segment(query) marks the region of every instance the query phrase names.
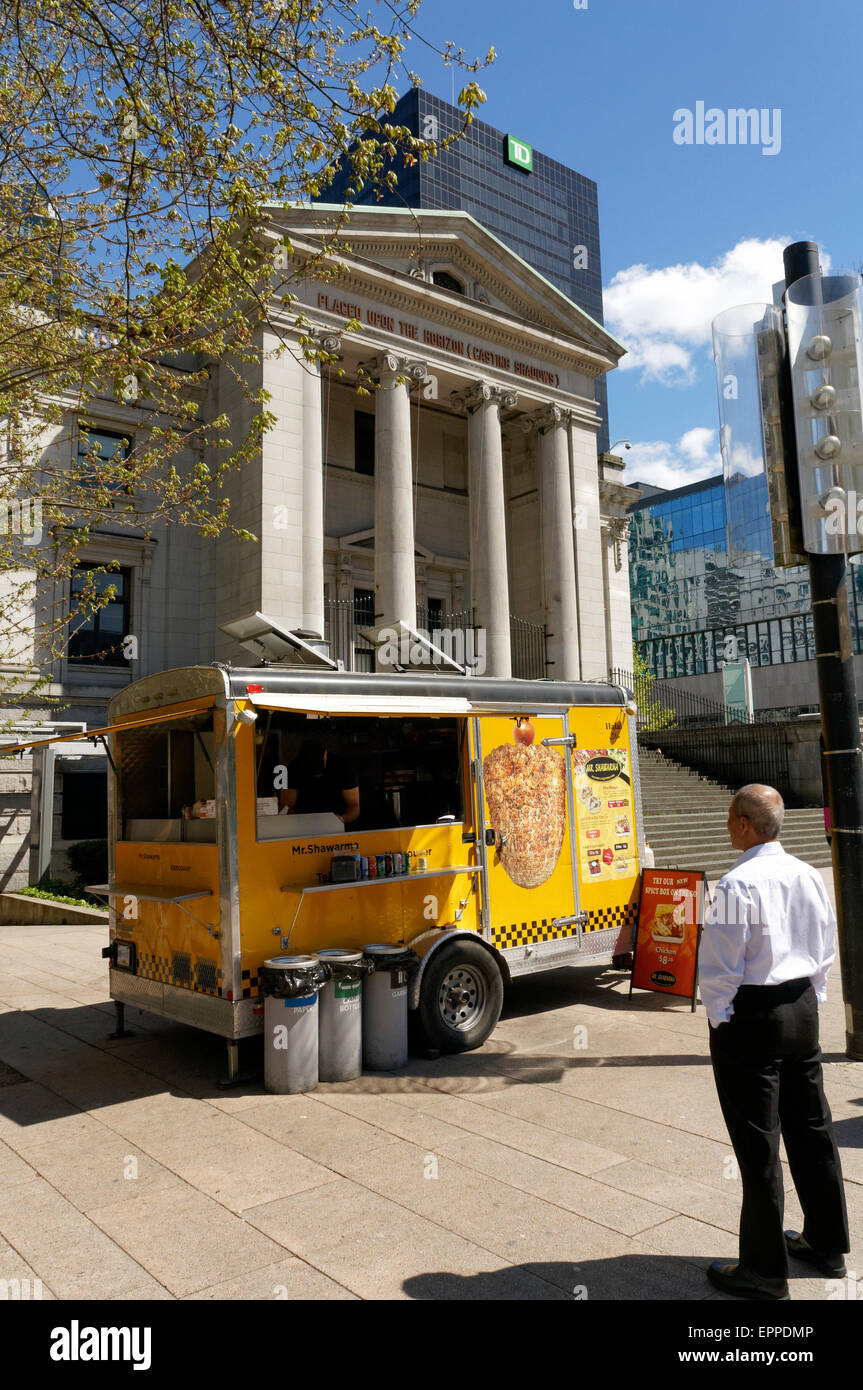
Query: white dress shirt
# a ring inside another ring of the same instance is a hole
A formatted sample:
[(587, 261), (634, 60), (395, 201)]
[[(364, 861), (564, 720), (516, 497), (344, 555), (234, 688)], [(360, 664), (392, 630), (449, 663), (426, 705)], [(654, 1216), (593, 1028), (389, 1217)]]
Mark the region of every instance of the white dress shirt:
[(706, 914), (699, 955), (699, 979), (701, 995), (711, 1027), (729, 1020), (733, 1013), (733, 998), (739, 986), (776, 984), (808, 976), (821, 1003), (826, 999), (826, 976), (835, 957), (835, 916), (819, 871), (785, 852), (778, 840), (757, 845), (745, 852), (718, 882), (714, 900)]

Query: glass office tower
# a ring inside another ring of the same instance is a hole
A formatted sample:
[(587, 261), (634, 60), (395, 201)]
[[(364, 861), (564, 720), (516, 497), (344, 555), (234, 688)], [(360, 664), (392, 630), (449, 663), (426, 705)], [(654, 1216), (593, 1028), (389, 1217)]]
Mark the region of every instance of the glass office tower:
[[(381, 191), (373, 188), (355, 190), (349, 201), (404, 207), (466, 211), (602, 325), (603, 316), (597, 184), (570, 168), (534, 150), (527, 142), (529, 131), (513, 137), (475, 118), (464, 137), (438, 156), (405, 168), (399, 159), (392, 167), (398, 179), (398, 189)], [(393, 124), (403, 125), (420, 138), (441, 139), (461, 128), (459, 109), (418, 87), (401, 97), (390, 119)], [(609, 441), (606, 383), (602, 376), (594, 386), (603, 421), (598, 436), (598, 452), (607, 450)], [(339, 175), (320, 200), (328, 202), (344, 202), (350, 182), (346, 172)]]
[[(679, 677), (715, 672), (723, 660), (748, 657), (753, 667), (813, 660), (814, 650), (808, 567), (776, 569), (773, 565), (766, 479), (762, 475), (737, 481), (734, 529), (727, 528), (723, 479), (722, 475), (671, 491), (653, 489), (629, 508), (630, 530), (629, 555), (634, 643), (653, 674), (660, 677)], [(863, 566), (853, 561), (849, 568), (849, 602), (854, 652), (863, 652)]]

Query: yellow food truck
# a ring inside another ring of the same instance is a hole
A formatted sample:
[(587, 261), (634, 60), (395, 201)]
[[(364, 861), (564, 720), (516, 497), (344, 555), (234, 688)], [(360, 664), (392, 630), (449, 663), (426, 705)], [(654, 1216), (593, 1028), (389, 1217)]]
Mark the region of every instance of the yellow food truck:
[(617, 686), (412, 673), (364, 674), (266, 665), (248, 670), (217, 665), (173, 670), (138, 680), (109, 702), (109, 819), (110, 983), (121, 1033), (126, 1004), (222, 1035), (228, 1042), (229, 1076), (237, 1076), (238, 1040), (263, 1030), (260, 968), (271, 956), (378, 943), (405, 944), (420, 961), (410, 977), (409, 1005), (428, 1047), (451, 1053), (476, 1048), (499, 1020), (505, 983), (522, 974), (625, 956), (633, 946), (643, 839), (631, 693)]

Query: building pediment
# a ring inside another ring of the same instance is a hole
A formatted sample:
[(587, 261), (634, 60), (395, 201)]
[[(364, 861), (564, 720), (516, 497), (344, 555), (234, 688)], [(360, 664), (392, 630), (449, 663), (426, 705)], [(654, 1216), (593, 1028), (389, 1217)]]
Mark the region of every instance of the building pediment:
[[(443, 324), (496, 327), (512, 339), (521, 331), (527, 341), (545, 337), (580, 359), (579, 368), (592, 376), (613, 368), (626, 350), (602, 326), (466, 212), (356, 206), (345, 219), (343, 209), (326, 205), (271, 208), (270, 237), (289, 236), (296, 254), (320, 244), (320, 236), (335, 233), (348, 248), (336, 257), (343, 268), (327, 282), (344, 288), (343, 296), (331, 295), (330, 301), (350, 303), (349, 286), (383, 297), (392, 305), (407, 312), (420, 303)], [(465, 286), (463, 294), (432, 279), (441, 270)], [(308, 284), (299, 283), (299, 297), (313, 303)]]

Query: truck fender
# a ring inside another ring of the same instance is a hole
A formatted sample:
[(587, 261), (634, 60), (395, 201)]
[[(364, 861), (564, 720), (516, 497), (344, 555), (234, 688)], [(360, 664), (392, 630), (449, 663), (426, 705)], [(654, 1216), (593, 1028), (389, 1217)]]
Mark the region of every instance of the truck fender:
[(484, 947), (495, 960), (500, 970), (505, 986), (510, 983), (510, 973), (505, 958), (475, 931), (452, 927), (440, 927), (427, 930), (405, 944), (413, 950), (420, 960), (419, 968), (409, 974), (408, 1008), (413, 1011), (418, 1007), (422, 978), (427, 965), (438, 948), (459, 939), (470, 940)]

